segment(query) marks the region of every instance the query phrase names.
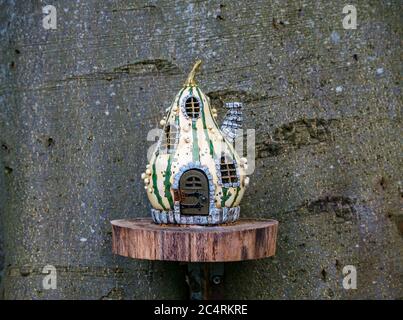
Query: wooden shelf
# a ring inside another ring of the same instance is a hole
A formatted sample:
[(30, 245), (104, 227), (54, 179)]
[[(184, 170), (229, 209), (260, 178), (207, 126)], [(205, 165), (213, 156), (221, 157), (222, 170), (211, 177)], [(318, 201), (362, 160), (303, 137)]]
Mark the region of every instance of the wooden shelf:
[(241, 219), (234, 223), (216, 226), (178, 225), (159, 225), (152, 222), (151, 218), (139, 218), (128, 220), (117, 220), (111, 221), (113, 234), (113, 253), (137, 259), (192, 262), (225, 262), (265, 258), (275, 255), (278, 222), (274, 220), (250, 219)]

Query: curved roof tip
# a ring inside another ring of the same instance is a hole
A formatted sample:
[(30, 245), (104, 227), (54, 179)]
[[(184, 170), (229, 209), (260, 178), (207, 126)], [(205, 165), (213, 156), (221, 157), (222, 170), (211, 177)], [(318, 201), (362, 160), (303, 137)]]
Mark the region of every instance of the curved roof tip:
[(189, 74), (187, 79), (184, 85), (185, 86), (195, 86), (196, 84), (195, 79), (195, 75), (199, 68), (202, 62), (199, 58), (195, 63), (192, 69)]

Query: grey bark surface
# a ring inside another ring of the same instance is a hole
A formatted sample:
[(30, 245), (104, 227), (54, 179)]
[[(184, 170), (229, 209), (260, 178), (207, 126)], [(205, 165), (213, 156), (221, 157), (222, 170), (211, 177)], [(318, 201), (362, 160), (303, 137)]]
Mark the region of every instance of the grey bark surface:
[[(137, 261), (111, 254), (111, 220), (147, 216), (150, 208), (140, 177), (146, 163), (146, 151), (154, 143), (146, 141), (148, 130), (155, 128), (185, 79), (196, 58), (204, 60), (198, 80), (201, 89), (208, 94), (221, 115), (225, 113), (223, 102), (234, 99), (244, 102), (244, 128), (256, 129), (256, 168), (241, 206), (241, 216), (271, 218), (280, 221), (277, 252), (274, 258), (225, 265), (226, 297), (244, 299), (297, 299), (402, 298), (403, 220), (401, 213), (401, 89), (399, 75), (401, 71), (402, 5), (397, 1), (357, 1), (358, 25), (357, 30), (344, 30), (342, 25), (344, 1), (126, 1), (52, 1), (57, 10), (57, 30), (45, 30), (42, 25), (42, 1), (2, 1), (0, 5), (0, 155), (0, 210), (3, 243), (0, 242), (0, 265), (5, 252), (2, 292), (5, 299), (122, 299), (187, 298), (184, 270), (176, 263)], [(355, 291), (342, 289), (344, 265), (355, 265), (358, 273), (358, 287)], [(57, 268), (57, 290), (44, 290), (42, 268), (49, 264)]]

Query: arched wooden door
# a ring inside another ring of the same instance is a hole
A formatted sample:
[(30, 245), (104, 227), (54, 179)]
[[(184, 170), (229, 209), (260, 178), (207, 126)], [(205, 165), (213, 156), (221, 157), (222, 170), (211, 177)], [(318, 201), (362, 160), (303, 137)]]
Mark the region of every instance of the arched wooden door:
[(183, 173), (181, 177), (179, 182), (180, 196), (180, 210), (181, 214), (186, 215), (209, 215), (209, 185), (208, 180), (205, 174), (200, 170), (195, 169), (191, 169)]

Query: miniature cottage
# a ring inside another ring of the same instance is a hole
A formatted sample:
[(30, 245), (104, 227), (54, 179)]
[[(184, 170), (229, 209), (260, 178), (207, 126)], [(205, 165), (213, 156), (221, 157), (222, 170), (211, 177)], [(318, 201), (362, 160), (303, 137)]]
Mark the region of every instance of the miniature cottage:
[(250, 179), (245, 174), (247, 163), (246, 158), (240, 158), (233, 148), (233, 143), (237, 134), (236, 130), (241, 128), (242, 114), (242, 103), (234, 102), (224, 104), (229, 110), (220, 129), (216, 122), (217, 110), (211, 108), (209, 99), (196, 84), (194, 79), (195, 73), (202, 61), (197, 61), (191, 72), (184, 86), (176, 96), (166, 115), (161, 122), (163, 132), (142, 177), (149, 200), (152, 206), (151, 214), (155, 223), (198, 224), (203, 225), (233, 222), (239, 218), (240, 211), (239, 204)]

